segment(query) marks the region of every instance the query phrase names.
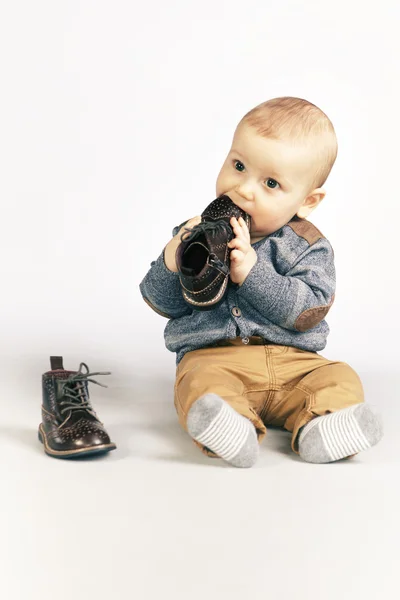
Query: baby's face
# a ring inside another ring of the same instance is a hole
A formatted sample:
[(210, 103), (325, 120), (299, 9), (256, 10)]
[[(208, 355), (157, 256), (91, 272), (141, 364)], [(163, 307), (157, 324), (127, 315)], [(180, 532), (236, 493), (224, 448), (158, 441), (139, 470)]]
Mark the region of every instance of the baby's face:
[(287, 141), (262, 138), (253, 128), (246, 124), (241, 124), (235, 133), (231, 149), (219, 173), (216, 184), (217, 196), (227, 193), (235, 203), (251, 216), (251, 234), (252, 242), (274, 232), (290, 221), (293, 216), (299, 212), (299, 216), (303, 218), (313, 209), (299, 211), (308, 195), (313, 191), (309, 188), (315, 168), (310, 152), (304, 147), (295, 147)]

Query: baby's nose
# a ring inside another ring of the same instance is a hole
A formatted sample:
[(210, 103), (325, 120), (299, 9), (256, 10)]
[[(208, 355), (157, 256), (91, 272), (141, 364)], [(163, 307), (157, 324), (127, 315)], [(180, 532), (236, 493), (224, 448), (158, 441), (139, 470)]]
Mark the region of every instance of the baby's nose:
[(239, 205), (240, 207), (240, 203), (244, 201), (250, 201), (254, 200), (254, 196), (251, 190), (238, 187), (237, 187), (227, 192), (227, 195), (231, 198), (234, 203)]

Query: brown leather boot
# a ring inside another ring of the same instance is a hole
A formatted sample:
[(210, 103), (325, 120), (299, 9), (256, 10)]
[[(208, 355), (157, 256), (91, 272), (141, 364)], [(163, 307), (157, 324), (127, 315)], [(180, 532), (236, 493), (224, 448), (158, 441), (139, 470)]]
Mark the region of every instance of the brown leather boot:
[[(116, 445), (112, 443), (103, 425), (99, 420), (89, 400), (88, 381), (107, 388), (90, 377), (97, 375), (106, 375), (111, 373), (90, 373), (86, 363), (81, 363), (78, 371), (69, 371), (64, 369), (62, 357), (50, 357), (51, 370), (42, 375), (43, 398), (42, 411), (42, 422), (39, 427), (39, 439), (44, 445), (45, 452), (52, 457), (63, 458), (71, 458), (104, 453), (116, 449)], [(81, 371), (84, 367), (86, 372)]]
[(181, 236), (181, 242), (176, 252), (176, 260), (183, 297), (187, 304), (198, 310), (211, 310), (222, 302), (227, 291), (230, 268), (230, 249), (228, 244), (234, 236), (230, 221), (232, 217), (242, 217), (250, 229), (250, 216), (233, 203), (230, 197), (224, 194), (208, 205), (201, 215), (202, 221), (191, 229), (187, 229)]

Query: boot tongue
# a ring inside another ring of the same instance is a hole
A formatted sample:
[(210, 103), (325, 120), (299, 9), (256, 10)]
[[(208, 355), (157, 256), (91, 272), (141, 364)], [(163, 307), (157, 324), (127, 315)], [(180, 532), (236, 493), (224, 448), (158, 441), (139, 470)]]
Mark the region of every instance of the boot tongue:
[(61, 379), (65, 379), (72, 375), (76, 373), (76, 371), (71, 371), (64, 369), (63, 362), (63, 356), (50, 356), (51, 371), (48, 373), (52, 376)]
[(72, 371), (64, 369), (63, 362), (63, 356), (51, 356), (50, 359), (51, 370), (47, 373), (50, 375), (58, 379), (66, 379), (70, 376), (77, 373), (77, 371)]

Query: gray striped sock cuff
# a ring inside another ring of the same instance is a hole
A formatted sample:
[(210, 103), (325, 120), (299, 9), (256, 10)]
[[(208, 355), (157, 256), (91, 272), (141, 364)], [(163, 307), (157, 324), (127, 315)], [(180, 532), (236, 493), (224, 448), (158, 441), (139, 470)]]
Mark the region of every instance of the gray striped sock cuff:
[(369, 448), (379, 441), (382, 436), (382, 428), (380, 422), (366, 404), (357, 404), (352, 406), (314, 419), (303, 428), (299, 437), (299, 453), (306, 460), (313, 462), (332, 462), (352, 455)]
[(188, 431), (192, 438), (213, 452), (218, 456), (236, 467), (250, 467), (256, 462), (259, 452), (259, 447), (256, 430), (252, 422), (236, 411), (224, 400), (216, 394), (208, 393), (198, 399), (190, 408), (187, 419), (187, 425)]
[(205, 446), (211, 448), (219, 456), (228, 461), (234, 458), (246, 441), (249, 431), (250, 422), (240, 415), (235, 413), (231, 407), (227, 404), (223, 403), (221, 410), (202, 434), (197, 437), (197, 440)]

